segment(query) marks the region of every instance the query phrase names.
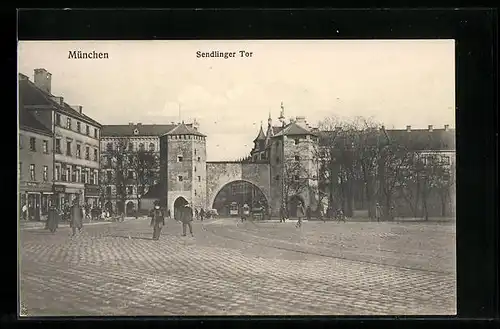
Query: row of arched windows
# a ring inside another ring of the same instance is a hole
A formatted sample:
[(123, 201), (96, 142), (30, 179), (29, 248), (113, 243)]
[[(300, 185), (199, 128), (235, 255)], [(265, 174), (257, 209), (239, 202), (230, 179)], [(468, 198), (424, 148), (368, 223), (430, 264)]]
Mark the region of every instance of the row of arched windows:
[[(148, 149), (150, 152), (154, 152), (155, 150), (155, 144), (151, 142), (149, 145)], [(113, 144), (112, 142), (108, 142), (106, 146), (106, 149), (109, 151), (113, 150)], [(133, 143), (129, 143), (127, 149), (127, 151), (135, 151)], [(139, 143), (139, 150), (145, 151), (145, 144), (143, 143)]]

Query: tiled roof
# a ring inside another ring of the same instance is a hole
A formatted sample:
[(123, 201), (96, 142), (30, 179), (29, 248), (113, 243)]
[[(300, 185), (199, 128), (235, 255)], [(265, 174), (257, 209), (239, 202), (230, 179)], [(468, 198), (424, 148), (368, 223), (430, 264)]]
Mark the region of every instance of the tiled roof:
[(255, 141), (253, 142), (261, 140), (265, 140), (266, 139), (266, 135), (264, 134), (262, 126), (261, 126), (257, 137), (253, 140)]
[(165, 133), (167, 135), (192, 135), (206, 137), (205, 135), (190, 127), (184, 123), (181, 123), (171, 130)]
[(135, 129), (139, 130), (137, 136), (161, 136), (167, 133), (177, 126), (172, 124), (166, 125), (146, 124), (132, 125), (128, 124), (126, 125), (103, 125), (101, 131), (101, 137), (116, 137), (135, 136), (134, 131)]
[(100, 127), (101, 124), (87, 116), (78, 112), (65, 102), (62, 106), (50, 98), (55, 96), (48, 93), (38, 88), (34, 83), (27, 79), (23, 78), (19, 80), (19, 105), (24, 107), (25, 106), (42, 106), (37, 110), (50, 109), (50, 110), (55, 109), (66, 114)]
[(36, 117), (25, 109), (21, 107), (19, 111), (19, 123), (20, 129), (27, 128), (31, 130), (34, 130), (43, 134), (49, 135), (51, 136), (53, 135), (52, 131), (35, 118)]
[(283, 128), (284, 127), (277, 126), (273, 126), (272, 128), (273, 132), (273, 135), (275, 135), (280, 132)]
[(294, 135), (316, 135), (316, 133), (314, 133), (301, 126), (294, 122), (292, 122), (279, 132), (272, 137), (277, 137), (285, 135), (287, 136)]

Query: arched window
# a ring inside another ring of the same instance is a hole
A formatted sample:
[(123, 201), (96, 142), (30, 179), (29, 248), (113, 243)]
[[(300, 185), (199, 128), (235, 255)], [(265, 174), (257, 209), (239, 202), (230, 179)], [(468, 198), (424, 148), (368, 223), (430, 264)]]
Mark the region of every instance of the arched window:
[(155, 150), (155, 144), (151, 142), (149, 145), (149, 151), (154, 152)]
[(110, 151), (113, 149), (113, 144), (110, 142), (108, 142), (107, 145), (107, 150)]
[(139, 146), (140, 150), (143, 151), (144, 149), (144, 143), (140, 143)]

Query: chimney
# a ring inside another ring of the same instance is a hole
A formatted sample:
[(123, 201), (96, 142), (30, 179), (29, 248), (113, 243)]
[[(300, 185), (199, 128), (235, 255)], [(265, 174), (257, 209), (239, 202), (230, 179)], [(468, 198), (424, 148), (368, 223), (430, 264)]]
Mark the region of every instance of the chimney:
[(430, 133), (431, 132), (433, 131), (433, 125), (428, 125), (428, 129)]
[(444, 130), (447, 131), (449, 130), (449, 125), (447, 124), (445, 125), (444, 126)]
[(54, 96), (50, 98), (59, 105), (62, 106), (64, 102), (64, 98), (59, 96)]
[(409, 125), (406, 126), (406, 131), (409, 132), (411, 132), (411, 126)]
[(129, 126), (133, 126), (135, 124), (133, 122), (129, 122)]
[(72, 105), (71, 107), (76, 111), (80, 113), (81, 115), (82, 113), (82, 111), (83, 109), (81, 105)]
[(51, 73), (50, 73), (46, 70), (42, 68), (40, 68), (34, 70), (34, 84), (39, 88), (49, 94), (51, 94)]
[(22, 80), (29, 80), (28, 76), (25, 75), (21, 73), (19, 73), (19, 78), (20, 82)]

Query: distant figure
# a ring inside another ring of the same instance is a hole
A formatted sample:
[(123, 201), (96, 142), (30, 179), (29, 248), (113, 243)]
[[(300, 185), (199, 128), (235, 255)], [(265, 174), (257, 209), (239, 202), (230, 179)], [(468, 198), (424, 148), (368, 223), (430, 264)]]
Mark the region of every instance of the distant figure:
[(380, 203), (376, 203), (375, 212), (375, 214), (377, 222), (379, 222), (381, 217), (382, 210), (379, 204)]
[(196, 220), (199, 220), (199, 213), (198, 209), (195, 209), (195, 216)]
[(22, 216), (23, 220), (27, 220), (28, 218), (28, 207), (26, 203), (24, 203), (24, 205), (22, 207)]
[(241, 220), (242, 222), (247, 220), (247, 219), (250, 214), (250, 209), (248, 205), (248, 204), (245, 203), (242, 208), (242, 213)]
[(154, 208), (151, 212), (151, 221), (150, 226), (153, 226), (153, 240), (159, 240), (160, 235), (162, 229), (165, 224), (164, 214), (163, 210), (161, 210), (158, 202), (155, 202)]
[(170, 220), (171, 216), (171, 211), (169, 208), (167, 211), (167, 218), (169, 218)]
[(301, 201), (300, 200), (297, 206), (297, 214), (298, 220), (296, 226), (298, 228), (300, 228), (302, 225), (302, 219), (304, 216), (305, 212), (304, 207)]
[(345, 217), (342, 209), (340, 207), (337, 211), (336, 218), (337, 216), (337, 221), (343, 220), (341, 221), (345, 222)]
[(283, 222), (284, 224), (285, 220), (285, 209), (283, 205), (282, 205), (279, 210), (280, 223), (281, 222)]
[(189, 204), (186, 204), (182, 210), (181, 208), (181, 219), (183, 230), (183, 236), (186, 236), (186, 228), (189, 227), (189, 229), (191, 236), (195, 236), (193, 235), (192, 224), (193, 216), (193, 212)]
[(205, 216), (205, 212), (204, 208), (201, 208), (200, 213), (200, 220), (203, 221)]
[(50, 203), (48, 212), (47, 223), (47, 228), (48, 228), (50, 232), (55, 233), (57, 229), (60, 215), (61, 214), (54, 204), (55, 203)]
[(77, 228), (79, 233), (81, 233), (83, 226), (83, 214), (82, 207), (80, 206), (78, 198), (75, 198), (72, 206), (70, 212), (70, 225), (72, 229), (73, 236), (75, 236)]
[(309, 222), (311, 219), (311, 213), (312, 211), (310, 206), (308, 205), (306, 209), (306, 218)]

